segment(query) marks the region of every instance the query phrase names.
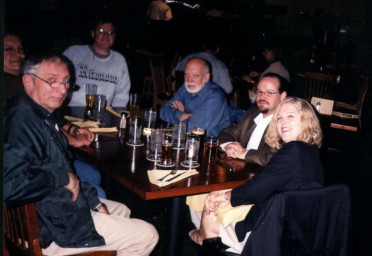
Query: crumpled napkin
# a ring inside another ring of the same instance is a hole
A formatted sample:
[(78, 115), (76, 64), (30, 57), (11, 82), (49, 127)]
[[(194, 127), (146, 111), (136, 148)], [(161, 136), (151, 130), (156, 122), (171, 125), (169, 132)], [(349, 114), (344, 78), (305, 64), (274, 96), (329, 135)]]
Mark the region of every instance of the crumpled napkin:
[[(194, 175), (199, 174), (199, 172), (195, 169), (192, 169), (188, 170), (179, 170), (174, 174), (169, 175), (164, 179), (162, 181), (158, 181), (158, 180), (171, 172), (171, 170), (148, 170), (147, 172), (149, 180), (151, 183), (156, 185), (160, 187), (166, 186), (174, 183)], [(178, 175), (183, 174), (172, 180), (170, 181), (166, 181)]]
[[(229, 203), (223, 207), (216, 216), (212, 215), (214, 216), (214, 221), (217, 223), (222, 224), (225, 228), (233, 223), (235, 223), (244, 220), (252, 206), (254, 206), (252, 204), (248, 205), (243, 205), (235, 207), (232, 207), (230, 203)], [(186, 204), (191, 208), (197, 212), (201, 213), (203, 211), (205, 198), (207, 197), (208, 193), (204, 193), (206, 194), (200, 194), (192, 196), (188, 196), (186, 199)]]

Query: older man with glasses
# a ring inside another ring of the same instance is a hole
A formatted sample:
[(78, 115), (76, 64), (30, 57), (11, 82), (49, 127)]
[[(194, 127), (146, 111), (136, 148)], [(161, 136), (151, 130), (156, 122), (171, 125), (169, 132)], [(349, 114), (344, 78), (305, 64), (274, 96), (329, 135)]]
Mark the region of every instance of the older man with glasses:
[(85, 91), (86, 84), (97, 84), (97, 94), (102, 94), (106, 96), (107, 104), (113, 107), (126, 107), (129, 97), (129, 92), (131, 85), (129, 73), (126, 61), (123, 55), (118, 52), (111, 49), (116, 40), (116, 28), (114, 22), (110, 18), (103, 17), (92, 27), (91, 34), (93, 41), (92, 45), (74, 45), (65, 50), (63, 54), (69, 58), (73, 63), (75, 67), (76, 79), (76, 83), (80, 89), (73, 91), (69, 106), (86, 106)]
[(43, 255), (73, 255), (91, 251), (108, 250), (117, 251), (118, 256), (149, 255), (158, 241), (158, 233), (152, 225), (141, 220), (130, 218), (130, 210), (123, 204), (98, 197), (96, 191), (89, 183), (79, 180), (72, 163), (73, 159), (67, 141), (58, 124), (58, 119), (55, 115), (55, 111), (60, 108), (67, 95), (71, 83), (67, 57), (54, 55), (46, 55), (27, 58), (24, 65), (22, 79), (25, 89), (16, 97), (7, 102), (5, 115), (3, 189), (5, 207), (13, 207), (35, 202), (39, 218), (40, 229), (39, 234), (40, 244), (43, 249)]

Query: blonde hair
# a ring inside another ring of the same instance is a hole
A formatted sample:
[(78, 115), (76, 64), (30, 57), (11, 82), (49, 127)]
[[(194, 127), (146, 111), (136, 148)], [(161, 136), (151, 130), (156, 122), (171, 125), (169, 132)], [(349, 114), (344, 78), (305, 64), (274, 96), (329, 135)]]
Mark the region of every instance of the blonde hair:
[(302, 130), (301, 134), (298, 136), (297, 141), (301, 141), (307, 143), (311, 145), (315, 145), (319, 148), (322, 143), (322, 131), (316, 114), (312, 106), (306, 101), (300, 98), (294, 97), (287, 97), (282, 101), (278, 104), (274, 112), (272, 120), (269, 126), (268, 131), (265, 136), (265, 142), (270, 146), (277, 149), (280, 149), (283, 143), (283, 142), (277, 130), (277, 121), (276, 117), (278, 113), (281, 106), (287, 103), (291, 103), (299, 111), (301, 120)]

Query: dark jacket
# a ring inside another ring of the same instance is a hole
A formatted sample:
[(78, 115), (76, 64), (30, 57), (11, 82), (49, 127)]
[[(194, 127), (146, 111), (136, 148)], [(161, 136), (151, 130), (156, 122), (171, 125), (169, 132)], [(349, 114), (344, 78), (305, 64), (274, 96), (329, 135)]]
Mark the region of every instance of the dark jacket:
[(72, 155), (69, 150), (67, 141), (59, 130), (56, 118), (22, 92), (19, 96), (14, 98), (7, 104), (5, 114), (4, 153), (4, 203), (6, 208), (36, 202), (39, 219), (40, 231), (39, 235), (41, 246), (46, 249), (53, 241), (62, 247), (88, 247), (104, 245), (104, 239), (96, 232), (90, 211), (98, 205), (99, 201), (95, 189), (87, 183), (81, 182), (81, 190), (77, 201), (71, 202), (71, 192), (65, 188), (69, 181), (68, 172), (75, 173), (72, 163)]
[(349, 189), (344, 185), (331, 185), (333, 186), (302, 190), (288, 191), (277, 194), (272, 197), (268, 203), (266, 209), (260, 217), (256, 226), (252, 231), (240, 256), (249, 256), (253, 255), (268, 256), (305, 255), (314, 256), (324, 255), (325, 256), (346, 256), (351, 255), (350, 251), (351, 247), (350, 225), (351, 221), (351, 204)]
[(231, 199), (232, 206), (236, 206), (248, 204), (255, 204), (251, 209), (246, 218), (242, 221), (237, 223), (235, 229), (240, 242), (244, 239), (246, 233), (252, 230), (257, 223), (257, 219), (265, 208), (272, 195), (279, 192), (291, 190), (297, 190), (305, 188), (317, 187), (323, 185), (324, 179), (323, 169), (319, 157), (319, 152), (317, 148), (303, 142), (293, 141), (283, 145), (283, 146), (271, 159), (265, 168), (255, 176), (251, 180), (232, 190)]
[[(254, 120), (260, 113), (257, 107), (251, 107), (246, 113), (240, 122), (221, 131), (218, 136), (221, 144), (228, 142), (239, 142), (242, 147), (246, 147), (254, 130), (257, 126)], [(248, 162), (257, 164), (262, 166), (266, 165), (272, 156), (277, 150), (267, 145), (264, 140), (264, 137), (267, 131), (267, 128), (264, 134), (257, 150), (249, 150), (244, 158)]]

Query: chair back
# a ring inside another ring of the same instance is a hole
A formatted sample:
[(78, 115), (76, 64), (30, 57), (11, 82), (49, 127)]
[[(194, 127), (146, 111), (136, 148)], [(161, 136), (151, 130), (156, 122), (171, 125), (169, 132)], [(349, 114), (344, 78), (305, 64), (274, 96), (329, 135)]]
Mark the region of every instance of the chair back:
[(272, 256), (306, 255), (311, 256), (346, 256), (350, 255), (350, 214), (351, 210), (350, 195), (348, 188), (344, 185), (333, 185), (325, 188), (318, 188), (307, 190), (287, 191), (273, 196), (269, 201), (265, 211), (261, 216), (260, 220), (250, 235), (241, 255), (249, 255)]
[(305, 75), (305, 87), (304, 98), (309, 101), (311, 97), (315, 97), (328, 99), (332, 99), (332, 92), (334, 81), (334, 77), (332, 76), (321, 73), (306, 72)]
[(34, 204), (28, 204), (20, 207), (8, 208), (4, 208), (3, 217), (3, 225), (5, 246), (15, 255), (19, 255), (21, 256), (25, 255), (32, 256), (42, 256), (41, 248), (39, 243), (38, 236), (39, 230), (38, 223), (38, 219), (36, 211)]
[(173, 87), (172, 89), (172, 84), (168, 83), (166, 77), (164, 67), (164, 62), (162, 58), (157, 58), (155, 59), (150, 60), (150, 68), (153, 81), (153, 108), (156, 109), (158, 104), (159, 105), (164, 105), (172, 96), (174, 92)]
[[(38, 236), (39, 232), (39, 226), (37, 213), (35, 203), (12, 208), (4, 208), (3, 214), (4, 248), (3, 255), (31, 256), (43, 256)], [(115, 256), (117, 251), (94, 251), (75, 255), (88, 256)]]

